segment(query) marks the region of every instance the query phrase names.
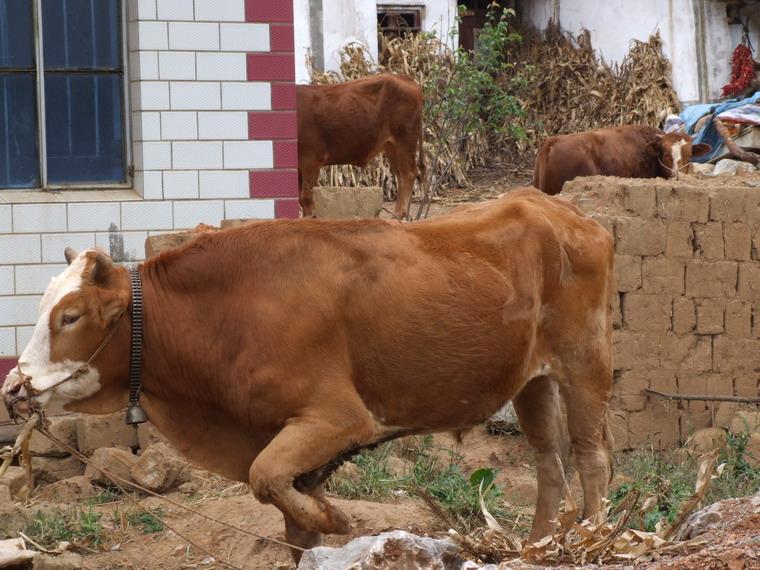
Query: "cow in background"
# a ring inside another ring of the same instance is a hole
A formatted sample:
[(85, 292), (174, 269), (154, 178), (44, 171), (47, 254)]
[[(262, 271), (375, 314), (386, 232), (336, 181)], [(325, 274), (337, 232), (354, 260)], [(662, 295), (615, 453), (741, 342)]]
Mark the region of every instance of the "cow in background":
[(707, 154), (711, 149), (710, 145), (701, 143), (693, 146), (691, 136), (681, 133), (664, 133), (658, 129), (642, 125), (628, 125), (567, 135), (548, 137), (542, 144), (536, 157), (533, 185), (547, 194), (554, 195), (561, 191), (564, 183), (577, 177), (598, 175), (631, 178), (671, 178), (682, 172), (689, 172), (691, 158)]
[(362, 167), (381, 152), (385, 153), (397, 182), (397, 197), (394, 215), (400, 219), (406, 219), (414, 182), (419, 172), (423, 181), (426, 171), (422, 147), (423, 138), (422, 115), (422, 91), (419, 85), (407, 76), (383, 74), (336, 85), (297, 85), (299, 201), (304, 217), (313, 217), (313, 188), (317, 183), (322, 166), (348, 164)]

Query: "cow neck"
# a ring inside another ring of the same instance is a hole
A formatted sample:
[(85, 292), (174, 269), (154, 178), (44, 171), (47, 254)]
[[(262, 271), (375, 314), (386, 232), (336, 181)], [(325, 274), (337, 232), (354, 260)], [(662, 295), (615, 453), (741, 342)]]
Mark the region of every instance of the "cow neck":
[(139, 401), (141, 389), (141, 378), (143, 343), (143, 301), (142, 282), (138, 268), (129, 268), (131, 287), (131, 333), (129, 379), (129, 400), (126, 418), (127, 425), (136, 425), (147, 421), (147, 416)]

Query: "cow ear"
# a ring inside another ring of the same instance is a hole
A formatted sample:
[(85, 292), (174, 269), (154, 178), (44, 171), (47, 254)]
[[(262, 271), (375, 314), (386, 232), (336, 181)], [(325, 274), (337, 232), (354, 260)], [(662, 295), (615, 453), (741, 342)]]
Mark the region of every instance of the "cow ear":
[(95, 256), (95, 262), (92, 269), (92, 278), (94, 282), (102, 284), (106, 282), (108, 277), (113, 269), (113, 261), (109, 256), (100, 251), (96, 251)]
[(125, 291), (118, 291), (103, 289), (97, 289), (98, 308), (99, 314), (104, 324), (109, 325), (124, 313), (127, 309), (129, 298)]
[(712, 149), (711, 145), (704, 143), (699, 143), (692, 146), (692, 157), (697, 157), (705, 155), (709, 153)]
[(661, 141), (658, 137), (658, 139), (650, 141), (646, 146), (645, 150), (648, 155), (658, 157), (662, 155), (663, 150), (663, 146)]
[(78, 257), (78, 253), (72, 248), (70, 247), (66, 247), (64, 251), (64, 255), (66, 260), (69, 265)]

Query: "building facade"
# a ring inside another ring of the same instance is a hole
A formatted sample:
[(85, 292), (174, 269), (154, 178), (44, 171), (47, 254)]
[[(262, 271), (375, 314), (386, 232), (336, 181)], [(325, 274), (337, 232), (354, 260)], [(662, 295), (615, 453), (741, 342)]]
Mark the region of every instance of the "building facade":
[(283, 0), (113, 0), (53, 2), (18, 0), (0, 3), (0, 379), (4, 378), (30, 337), (40, 299), (51, 277), (65, 268), (63, 249), (68, 245), (78, 250), (100, 246), (121, 262), (141, 261), (147, 236), (191, 228), (202, 222), (217, 225), (224, 218), (298, 217), (293, 5)]

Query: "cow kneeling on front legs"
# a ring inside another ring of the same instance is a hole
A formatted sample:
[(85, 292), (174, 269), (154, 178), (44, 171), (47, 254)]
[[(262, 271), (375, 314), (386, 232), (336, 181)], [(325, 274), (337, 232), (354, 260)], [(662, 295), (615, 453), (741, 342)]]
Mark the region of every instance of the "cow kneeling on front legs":
[[(306, 548), (319, 544), (321, 533), (347, 533), (349, 519), (321, 496), (321, 482), (342, 459), (362, 448), (403, 435), (462, 430), (480, 423), (512, 399), (524, 431), (535, 450), (538, 469), (538, 497), (531, 540), (550, 533), (563, 491), (562, 468), (556, 457), (566, 457), (568, 430), (583, 488), (585, 516), (599, 510), (609, 482), (611, 441), (606, 418), (612, 378), (611, 314), (612, 240), (604, 229), (564, 201), (528, 188), (512, 192), (503, 198), (415, 224), (394, 224), (383, 221), (264, 221), (204, 236), (143, 263), (132, 276), (100, 251), (66, 252), (70, 266), (51, 282), (40, 304), (40, 315), (31, 340), (1, 388), (6, 405), (18, 413), (59, 399), (72, 411), (103, 413), (121, 410), (127, 401), (132, 329), (139, 318), (137, 291), (143, 296), (141, 388), (141, 403), (150, 420), (188, 459), (229, 478), (249, 482), (257, 498), (283, 511), (289, 543)], [(567, 404), (567, 426), (563, 425), (559, 397)]]

